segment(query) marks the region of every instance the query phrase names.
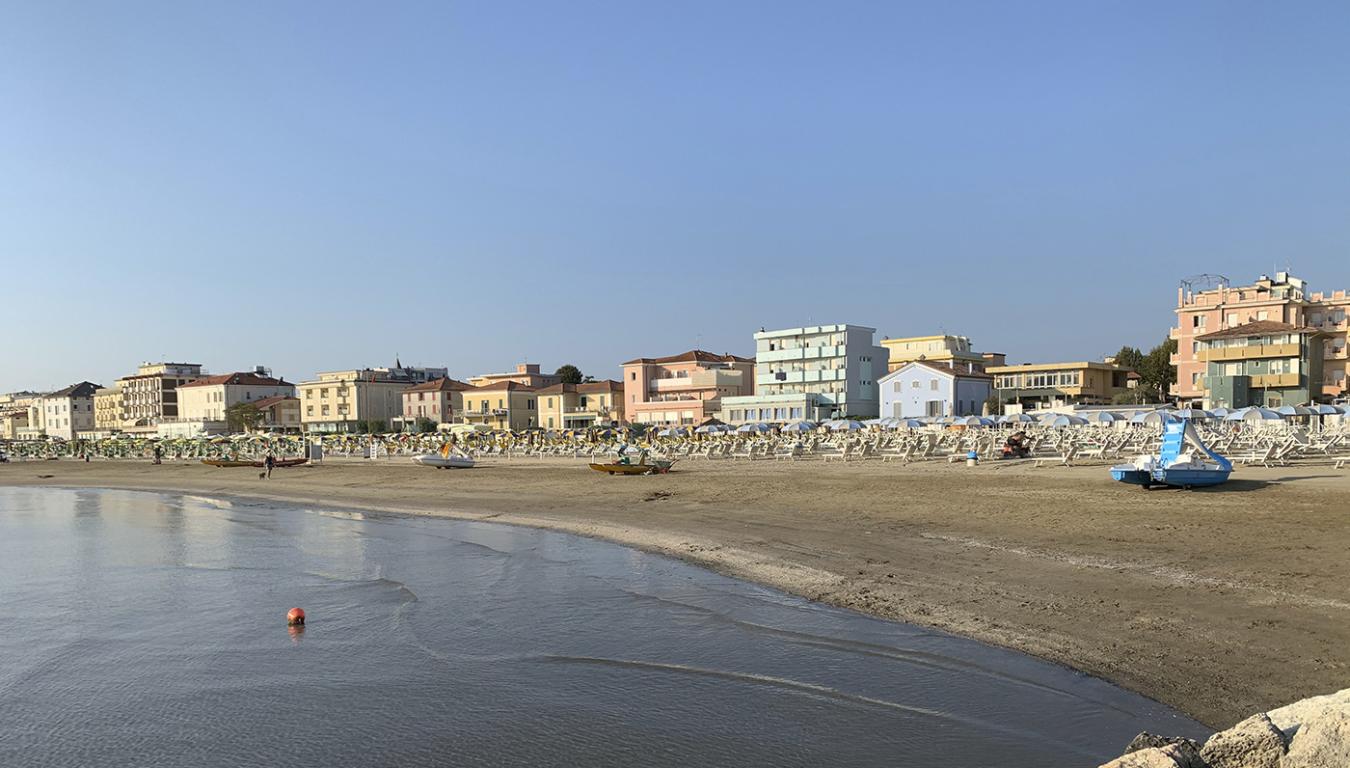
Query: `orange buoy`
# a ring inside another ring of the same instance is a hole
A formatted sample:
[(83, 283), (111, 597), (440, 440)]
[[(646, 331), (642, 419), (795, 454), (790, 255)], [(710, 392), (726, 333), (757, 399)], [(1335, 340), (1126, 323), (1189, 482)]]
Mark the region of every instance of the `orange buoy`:
[(305, 611), (299, 607), (290, 609), (287, 615), (287, 620), (289, 625), (305, 625)]

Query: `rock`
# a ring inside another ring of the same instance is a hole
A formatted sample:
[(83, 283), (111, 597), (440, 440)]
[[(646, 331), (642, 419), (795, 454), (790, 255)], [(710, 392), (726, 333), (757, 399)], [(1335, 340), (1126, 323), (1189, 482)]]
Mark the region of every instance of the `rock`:
[(1302, 723), (1307, 720), (1328, 712), (1337, 711), (1350, 715), (1350, 687), (1335, 693), (1307, 698), (1267, 713), (1270, 718), (1284, 733), (1287, 740), (1292, 741)]
[(1311, 718), (1301, 723), (1287, 753), (1279, 764), (1280, 768), (1343, 768), (1350, 765), (1350, 714), (1334, 710)]
[(1201, 757), (1210, 768), (1278, 768), (1287, 748), (1285, 737), (1265, 713), (1251, 717), (1224, 731), (1219, 732), (1210, 737), (1201, 750)]
[(1176, 750), (1173, 756), (1180, 768), (1207, 768), (1200, 755), (1200, 744), (1193, 740), (1182, 737), (1164, 737), (1146, 732), (1142, 732), (1132, 740), (1125, 750), (1125, 755), (1150, 748), (1164, 748), (1172, 745)]
[(1178, 762), (1177, 755), (1179, 751), (1175, 745), (1168, 745), (1163, 747), (1151, 747), (1132, 752), (1099, 767), (1100, 768), (1177, 768), (1182, 764)]

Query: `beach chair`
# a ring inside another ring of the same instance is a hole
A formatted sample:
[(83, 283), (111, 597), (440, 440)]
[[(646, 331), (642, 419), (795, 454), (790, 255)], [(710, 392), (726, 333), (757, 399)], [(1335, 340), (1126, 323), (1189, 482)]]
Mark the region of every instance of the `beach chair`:
[(1249, 453), (1235, 457), (1231, 459), (1234, 463), (1245, 465), (1260, 464), (1266, 467), (1270, 467), (1278, 447), (1272, 443), (1263, 448), (1253, 448)]
[(1045, 465), (1072, 467), (1074, 458), (1078, 455), (1078, 445), (1070, 444), (1068, 448), (1058, 456), (1054, 457), (1044, 457), (1035, 459), (1034, 467), (1038, 468)]
[(831, 460), (839, 460), (847, 462), (854, 456), (854, 447), (852, 443), (845, 443), (840, 451), (833, 453), (823, 455), (823, 459), (827, 462)]

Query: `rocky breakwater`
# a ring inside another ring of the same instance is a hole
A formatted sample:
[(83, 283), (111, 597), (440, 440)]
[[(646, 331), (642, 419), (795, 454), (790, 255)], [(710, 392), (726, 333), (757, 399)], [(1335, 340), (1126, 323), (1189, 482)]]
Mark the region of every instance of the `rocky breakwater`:
[(1202, 744), (1193, 740), (1142, 733), (1129, 744), (1123, 756), (1099, 768), (1350, 768), (1350, 688), (1337, 693), (1309, 698), (1272, 711), (1255, 715), (1226, 730), (1214, 734)]

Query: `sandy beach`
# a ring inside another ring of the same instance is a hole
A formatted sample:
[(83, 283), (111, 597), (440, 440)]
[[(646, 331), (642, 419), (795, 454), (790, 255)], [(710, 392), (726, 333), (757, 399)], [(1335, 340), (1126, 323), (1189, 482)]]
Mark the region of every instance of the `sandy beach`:
[(250, 469), (216, 469), (192, 463), (46, 461), (0, 465), (0, 485), (130, 488), (266, 498), (308, 504), (483, 519), (571, 531), (658, 552), (824, 602), (884, 617), (931, 626), (1063, 663), (1166, 702), (1215, 727), (1300, 698), (1350, 686), (1350, 528), (1350, 473), (1323, 466), (1242, 469), (1228, 485), (1208, 491), (1143, 490), (1110, 482), (1103, 466), (1034, 469), (1024, 464), (981, 466), (751, 462), (685, 462), (671, 475), (629, 478), (597, 475), (575, 460), (490, 460), (469, 471), (434, 471), (398, 459), (385, 462), (333, 461), (317, 466), (279, 470), (267, 481)]

